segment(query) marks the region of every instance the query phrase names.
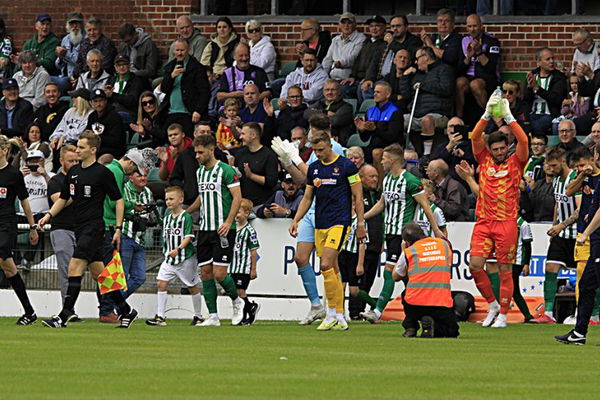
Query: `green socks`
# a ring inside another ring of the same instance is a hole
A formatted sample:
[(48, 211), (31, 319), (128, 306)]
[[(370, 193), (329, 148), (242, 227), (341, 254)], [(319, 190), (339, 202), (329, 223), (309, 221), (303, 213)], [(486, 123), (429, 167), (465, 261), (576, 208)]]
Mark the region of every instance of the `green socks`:
[(557, 279), (558, 273), (546, 272), (545, 275), (544, 289), (545, 311), (547, 312), (551, 312), (553, 311), (556, 294), (557, 288)]
[(217, 314), (217, 293), (216, 284), (213, 278), (209, 280), (202, 280), (203, 286), (203, 293), (205, 300), (207, 308), (210, 314)]
[(356, 297), (373, 308), (375, 308), (377, 301), (370, 296), (367, 292), (363, 290), (359, 290), (359, 291)]
[(596, 292), (596, 294), (594, 306), (592, 313), (592, 316), (597, 316), (600, 312), (600, 290), (599, 288)]
[(234, 281), (228, 273), (225, 278), (221, 281), (219, 282), (220, 284), (226, 292), (227, 295), (233, 300), (235, 300), (238, 296), (237, 289)]
[(376, 309), (381, 312), (384, 310), (392, 295), (394, 289), (395, 283), (392, 277), (392, 271), (384, 270), (383, 277), (384, 277), (384, 281), (382, 290), (376, 304)]
[(486, 272), (489, 278), (492, 289), (492, 290), (497, 301), (499, 302), (500, 296), (500, 279), (499, 272), (490, 273)]

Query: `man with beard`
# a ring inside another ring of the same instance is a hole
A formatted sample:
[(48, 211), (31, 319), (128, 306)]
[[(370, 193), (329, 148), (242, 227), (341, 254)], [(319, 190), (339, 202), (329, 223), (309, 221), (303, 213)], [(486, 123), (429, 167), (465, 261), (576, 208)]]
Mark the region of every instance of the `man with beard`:
[(59, 72), (57, 77), (52, 77), (52, 80), (58, 84), (62, 92), (65, 93), (68, 87), (69, 77), (73, 75), (82, 41), (88, 36), (83, 29), (83, 15), (79, 12), (72, 12), (67, 15), (66, 31), (69, 33), (62, 39), (60, 46), (55, 48), (56, 55), (55, 66)]

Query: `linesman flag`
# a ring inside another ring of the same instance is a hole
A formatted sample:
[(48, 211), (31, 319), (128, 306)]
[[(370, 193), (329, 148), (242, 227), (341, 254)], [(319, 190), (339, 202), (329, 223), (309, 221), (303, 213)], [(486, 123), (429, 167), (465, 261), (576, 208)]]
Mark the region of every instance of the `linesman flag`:
[(125, 277), (121, 258), (119, 252), (115, 249), (112, 259), (98, 277), (98, 284), (101, 295), (117, 290), (127, 291), (127, 286)]

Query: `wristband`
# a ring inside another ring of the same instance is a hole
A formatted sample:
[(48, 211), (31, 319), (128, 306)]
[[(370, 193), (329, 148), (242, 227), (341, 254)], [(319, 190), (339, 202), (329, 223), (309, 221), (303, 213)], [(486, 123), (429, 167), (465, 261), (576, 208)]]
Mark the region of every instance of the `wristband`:
[(123, 228), (122, 225), (118, 225), (120, 226), (115, 226), (115, 230), (121, 230), (121, 232)]
[(32, 230), (37, 230), (38, 226), (37, 224), (33, 224), (35, 225), (30, 225), (29, 229)]
[(47, 214), (50, 215), (51, 219), (52, 218), (54, 217), (50, 211), (48, 211)]

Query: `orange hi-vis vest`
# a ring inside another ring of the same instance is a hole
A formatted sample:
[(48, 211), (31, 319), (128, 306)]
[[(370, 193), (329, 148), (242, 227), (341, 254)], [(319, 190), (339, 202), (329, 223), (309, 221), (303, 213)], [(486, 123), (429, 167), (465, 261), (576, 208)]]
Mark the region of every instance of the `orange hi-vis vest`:
[(416, 242), (404, 251), (407, 259), (407, 266), (408, 282), (405, 293), (405, 299), (408, 304), (416, 306), (426, 306), (453, 307), (453, 302), (451, 292), (451, 277), (452, 251), (448, 242), (444, 239), (427, 237)]

